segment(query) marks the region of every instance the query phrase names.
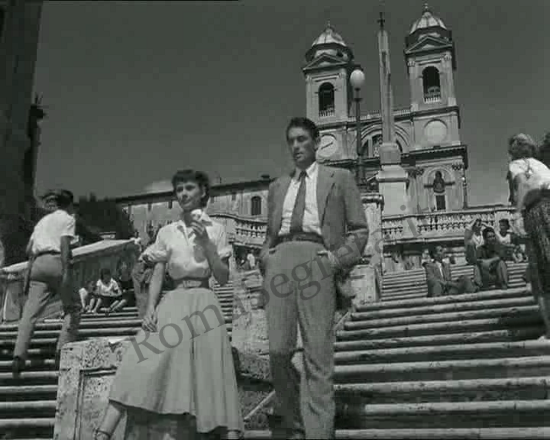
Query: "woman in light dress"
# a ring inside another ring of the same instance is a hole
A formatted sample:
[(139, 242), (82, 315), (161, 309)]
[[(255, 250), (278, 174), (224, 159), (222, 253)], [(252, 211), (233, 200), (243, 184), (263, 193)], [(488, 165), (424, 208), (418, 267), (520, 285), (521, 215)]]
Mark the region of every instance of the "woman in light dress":
[[(508, 175), (510, 186), (510, 198), (516, 208), (516, 216), (521, 216), (523, 220), (523, 225), (527, 238), (527, 245), (529, 265), (529, 275), (532, 291), (538, 303), (545, 326), (545, 333), (540, 339), (550, 339), (550, 169), (543, 163), (536, 158), (539, 154), (538, 148), (531, 136), (521, 133), (510, 137), (508, 151), (510, 159)], [(524, 187), (537, 188), (534, 190), (519, 190)], [(534, 184), (529, 184), (530, 180)]]
[[(220, 437), (230, 439), (239, 439), (244, 430), (231, 347), (220, 304), (215, 294), (209, 287), (209, 279), (212, 275), (222, 286), (229, 278), (228, 259), (231, 253), (223, 226), (215, 222), (202, 211), (209, 197), (209, 180), (204, 173), (191, 170), (177, 171), (172, 180), (175, 195), (182, 209), (180, 220), (165, 226), (159, 231), (155, 244), (144, 252), (143, 257), (155, 263), (149, 290), (149, 297), (142, 330), (125, 353), (113, 382), (109, 398), (109, 404), (101, 424), (95, 435), (96, 440), (109, 440), (123, 414), (127, 413), (126, 440), (167, 440)], [(161, 294), (161, 287), (166, 269), (174, 282), (175, 289)]]

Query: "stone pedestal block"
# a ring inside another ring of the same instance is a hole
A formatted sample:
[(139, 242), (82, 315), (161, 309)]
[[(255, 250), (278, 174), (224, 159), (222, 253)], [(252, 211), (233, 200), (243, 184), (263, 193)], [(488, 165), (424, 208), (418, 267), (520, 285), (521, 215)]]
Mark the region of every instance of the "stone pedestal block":
[(353, 303), (354, 307), (368, 303), (376, 302), (380, 300), (380, 286), (377, 278), (378, 276), (376, 268), (369, 264), (361, 264), (356, 266), (355, 266), (351, 273), (351, 282), (352, 288), (356, 295), (353, 299)]
[(267, 323), (265, 311), (261, 306), (261, 289), (245, 290), (239, 289), (235, 293), (234, 304), (232, 335), (232, 344), (239, 352), (257, 355), (267, 355), (269, 347), (267, 331)]
[[(128, 338), (99, 338), (65, 345), (62, 352), (61, 364), (57, 397), (57, 406), (54, 435), (54, 440), (93, 440), (93, 433), (101, 421), (108, 402), (108, 396), (114, 375), (123, 355), (130, 343)], [(112, 437), (112, 440), (123, 440), (127, 420), (123, 419)]]

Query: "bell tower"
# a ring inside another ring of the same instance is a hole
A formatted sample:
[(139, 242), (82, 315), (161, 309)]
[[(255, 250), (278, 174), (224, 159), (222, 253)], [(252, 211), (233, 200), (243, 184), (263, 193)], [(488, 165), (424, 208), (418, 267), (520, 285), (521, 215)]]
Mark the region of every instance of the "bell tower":
[(441, 19), (433, 14), (429, 6), (425, 3), (422, 16), (414, 22), (405, 41), (405, 56), (410, 84), (411, 98), (411, 111), (433, 115), (437, 113), (438, 117), (431, 120), (425, 120), (420, 124), (415, 123), (416, 132), (422, 133), (418, 141), (420, 149), (441, 146), (460, 145), (459, 130), (459, 113), (455, 91), (453, 74), (456, 69), (455, 49), (451, 31), (445, 25)]
[(306, 111), (307, 117), (319, 125), (347, 121), (351, 96), (351, 92), (349, 84), (349, 75), (354, 66), (353, 59), (353, 53), (329, 22), (325, 29), (315, 41), (305, 55), (305, 65), (302, 70), (304, 74), (306, 83)]

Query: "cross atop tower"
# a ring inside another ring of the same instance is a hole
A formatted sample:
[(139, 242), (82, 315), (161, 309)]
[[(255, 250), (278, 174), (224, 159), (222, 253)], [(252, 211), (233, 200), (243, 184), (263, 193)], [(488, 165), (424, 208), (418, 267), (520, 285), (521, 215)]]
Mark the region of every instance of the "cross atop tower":
[(385, 4), (384, 0), (380, 0), (380, 9), (378, 22), (381, 30), (384, 29), (385, 19)]

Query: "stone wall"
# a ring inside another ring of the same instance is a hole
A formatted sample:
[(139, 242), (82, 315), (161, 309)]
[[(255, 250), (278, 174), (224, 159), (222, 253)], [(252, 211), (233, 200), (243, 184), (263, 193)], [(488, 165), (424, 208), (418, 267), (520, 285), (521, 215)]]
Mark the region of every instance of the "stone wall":
[[(73, 285), (76, 290), (85, 286), (90, 280), (99, 278), (100, 269), (107, 266), (114, 274), (118, 263), (121, 258), (127, 259), (131, 267), (138, 254), (138, 249), (132, 240), (106, 240), (77, 248), (73, 252)], [(1, 313), (0, 322), (14, 322), (19, 320), (27, 297), (24, 291), (24, 283), (27, 270), (28, 262), (22, 262), (0, 269), (0, 301)], [(55, 299), (41, 316), (46, 317), (61, 311), (60, 299)]]

